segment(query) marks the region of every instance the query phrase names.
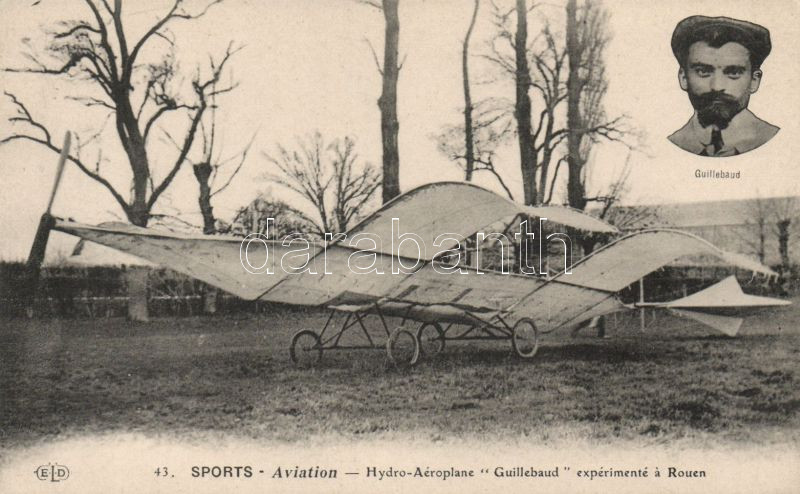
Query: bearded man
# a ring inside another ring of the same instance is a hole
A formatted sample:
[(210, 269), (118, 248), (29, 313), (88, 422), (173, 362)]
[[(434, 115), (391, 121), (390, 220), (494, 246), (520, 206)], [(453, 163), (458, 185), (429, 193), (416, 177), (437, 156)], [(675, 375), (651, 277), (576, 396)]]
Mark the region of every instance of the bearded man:
[(770, 32), (764, 27), (745, 21), (724, 17), (691, 16), (678, 23), (673, 34), (671, 44), (673, 52), (680, 65), (679, 74), (680, 87), (687, 92), (694, 111), (693, 116), (683, 127), (668, 137), (671, 142), (685, 151), (703, 156), (716, 157), (732, 156), (748, 152), (766, 143), (778, 132), (779, 128), (759, 119), (747, 108), (751, 94), (758, 90), (763, 74), (760, 66), (771, 51)]

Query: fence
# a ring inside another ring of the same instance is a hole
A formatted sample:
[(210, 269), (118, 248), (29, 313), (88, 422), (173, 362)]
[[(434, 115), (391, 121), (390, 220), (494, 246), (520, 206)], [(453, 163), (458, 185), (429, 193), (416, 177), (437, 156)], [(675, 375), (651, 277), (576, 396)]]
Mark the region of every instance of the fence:
[[(127, 312), (126, 268), (97, 266), (89, 267), (63, 266), (50, 266), (43, 269), (34, 310), (37, 317), (84, 317), (89, 318), (125, 316)], [(245, 312), (258, 313), (267, 309), (272, 304), (256, 301), (247, 301), (213, 288), (202, 282), (167, 269), (136, 267), (148, 270), (148, 283), (149, 311), (152, 316), (189, 316), (203, 313), (204, 297), (214, 296), (216, 300), (216, 312), (223, 314)], [(759, 295), (784, 296), (800, 292), (799, 270), (796, 266), (777, 282), (726, 267), (666, 267), (649, 274), (644, 281), (647, 301), (654, 302), (675, 299), (702, 289), (734, 273), (746, 292)], [(21, 298), (25, 281), (25, 265), (21, 263), (0, 262), (0, 317), (19, 317), (25, 314), (26, 301)], [(639, 289), (637, 284), (622, 291), (621, 297), (626, 303), (638, 300)]]
[[(34, 309), (36, 317), (113, 317), (126, 315), (128, 297), (126, 283), (126, 268), (101, 266), (82, 267), (76, 266), (47, 266), (42, 269)], [(148, 270), (148, 303), (150, 314), (154, 316), (187, 316), (203, 313), (204, 297), (215, 296), (217, 312), (225, 313), (249, 311), (258, 312), (264, 309), (265, 303), (247, 301), (212, 288), (207, 284), (167, 269), (135, 267)], [(0, 262), (0, 317), (19, 317), (24, 315), (27, 301), (22, 299), (23, 287), (26, 282), (25, 263)]]
[[(788, 273), (777, 278), (760, 275), (754, 275), (750, 272), (727, 266), (710, 266), (666, 266), (647, 275), (643, 280), (646, 302), (662, 302), (672, 300), (686, 296), (708, 287), (717, 282), (732, 275), (736, 277), (744, 292), (754, 295), (767, 296), (787, 296), (800, 293), (800, 283), (798, 283), (798, 270), (796, 266)], [(620, 299), (627, 303), (638, 301), (639, 297), (639, 284), (635, 283), (623, 290), (620, 294)]]

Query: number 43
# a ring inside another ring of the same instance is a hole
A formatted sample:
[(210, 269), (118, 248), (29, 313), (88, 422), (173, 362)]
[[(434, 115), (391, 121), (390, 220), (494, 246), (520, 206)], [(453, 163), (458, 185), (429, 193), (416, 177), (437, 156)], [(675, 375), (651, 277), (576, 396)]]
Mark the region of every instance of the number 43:
[(158, 468), (154, 471), (155, 476), (164, 476), (164, 477), (168, 476), (168, 468), (165, 466)]

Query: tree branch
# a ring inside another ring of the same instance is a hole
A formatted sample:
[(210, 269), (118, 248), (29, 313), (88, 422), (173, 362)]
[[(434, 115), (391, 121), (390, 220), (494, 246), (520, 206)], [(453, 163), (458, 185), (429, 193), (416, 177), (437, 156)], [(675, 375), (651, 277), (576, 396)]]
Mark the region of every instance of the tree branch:
[(113, 91), (117, 86), (119, 82), (119, 76), (116, 64), (116, 56), (109, 42), (108, 32), (105, 24), (97, 6), (90, 0), (85, 0), (85, 2), (89, 7), (93, 14), (98, 25), (101, 37), (101, 46), (105, 52), (108, 59), (108, 68), (110, 72), (110, 89)]
[[(26, 121), (31, 125), (43, 131), (45, 138), (41, 138), (23, 134), (14, 134), (5, 138), (0, 141), (0, 145), (16, 140), (27, 140), (41, 145), (49, 149), (58, 154), (60, 154), (62, 150), (52, 143), (51, 135), (44, 125), (32, 119), (29, 112), (21, 102), (12, 94), (5, 92), (22, 111), (25, 117), (14, 117), (13, 121)], [(109, 181), (97, 173), (93, 172), (77, 157), (73, 155), (67, 155), (68, 160), (72, 162), (85, 174), (105, 187), (112, 195), (126, 213), (127, 214), (129, 210), (129, 206), (125, 200), (117, 191)]]
[(383, 10), (382, 4), (381, 4), (379, 0), (357, 0), (357, 3), (374, 8), (382, 12)]
[(156, 35), (164, 26), (172, 20), (177, 19), (190, 20), (199, 18), (205, 15), (211, 7), (222, 2), (222, 0), (211, 0), (203, 10), (195, 14), (189, 14), (179, 10), (184, 0), (174, 0), (174, 3), (167, 14), (153, 25), (139, 40), (131, 51), (126, 63), (123, 72), (129, 76), (133, 66), (142, 48), (152, 36)]
[(81, 22), (73, 27), (67, 31), (60, 33), (54, 34), (54, 39), (62, 39), (70, 37), (78, 32), (82, 30), (86, 30), (97, 34), (101, 34), (101, 29), (97, 28), (86, 23)]
[(238, 164), (234, 170), (229, 176), (227, 180), (224, 184), (214, 191), (210, 193), (212, 197), (217, 194), (225, 190), (230, 184), (235, 177), (239, 172), (243, 165), (246, 160), (247, 156), (257, 134), (253, 134), (252, 138), (244, 149), (241, 153), (241, 158)]
[(552, 200), (553, 192), (554, 194), (555, 184), (561, 164), (566, 161), (566, 157), (561, 157), (556, 163), (554, 173), (551, 182), (548, 197), (544, 204), (550, 204)]
[(208, 106), (207, 97), (221, 93), (214, 86), (219, 82), (225, 66), (232, 56), (239, 51), (242, 47), (234, 49), (232, 41), (226, 48), (226, 52), (218, 64), (211, 60), (212, 75), (204, 82), (199, 82), (199, 76), (192, 84), (199, 101), (188, 130), (180, 153), (171, 169), (159, 185), (155, 187), (147, 203), (148, 210), (154, 205), (158, 198), (170, 184), (186, 159), (195, 137), (199, 125), (202, 120), (203, 115)]
[(383, 74), (383, 70), (380, 64), (378, 56), (372, 44), (369, 39), (365, 37), (364, 39), (370, 49), (374, 62), (378, 71), (382, 76)]

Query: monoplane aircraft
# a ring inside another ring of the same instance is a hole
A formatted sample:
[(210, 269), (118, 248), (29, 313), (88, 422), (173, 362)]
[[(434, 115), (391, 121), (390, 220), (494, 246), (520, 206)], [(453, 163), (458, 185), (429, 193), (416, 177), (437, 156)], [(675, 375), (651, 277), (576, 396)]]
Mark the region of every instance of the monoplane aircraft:
[[(489, 226), (510, 218), (534, 217), (587, 232), (618, 233), (615, 227), (580, 211), (554, 206), (526, 207), (470, 183), (446, 182), (425, 184), (394, 199), (347, 232), (346, 236), (325, 242), (311, 242), (295, 238), (284, 240), (182, 234), (120, 223), (92, 226), (54, 217), (47, 213), (43, 216), (30, 259), (41, 261), (50, 228), (131, 254), (198, 279), (244, 299), (323, 307), (332, 311), (322, 330), (304, 329), (295, 334), (290, 345), (290, 358), (297, 364), (314, 364), (329, 350), (386, 348), (390, 360), (398, 364), (415, 364), (421, 354), (432, 355), (442, 351), (449, 340), (509, 340), (518, 357), (532, 358), (537, 352), (541, 335), (626, 308), (658, 307), (673, 310), (734, 336), (742, 322), (739, 318), (715, 314), (721, 311), (743, 310), (784, 305), (790, 302), (744, 294), (734, 277), (697, 293), (672, 302), (623, 304), (618, 293), (650, 273), (684, 256), (712, 256), (739, 268), (766, 275), (776, 275), (772, 270), (742, 255), (726, 252), (690, 233), (666, 229), (645, 230), (622, 236), (553, 276), (483, 270), (452, 260), (462, 239), (470, 238)], [(342, 335), (357, 329), (364, 342), (350, 345)], [(368, 328), (367, 318), (380, 322), (380, 339)], [(344, 313), (343, 321), (335, 330), (334, 313)], [(388, 323), (393, 318), (401, 320), (397, 325)]]

